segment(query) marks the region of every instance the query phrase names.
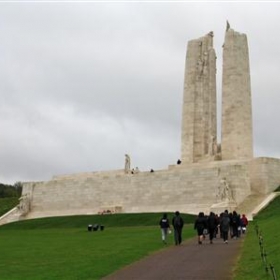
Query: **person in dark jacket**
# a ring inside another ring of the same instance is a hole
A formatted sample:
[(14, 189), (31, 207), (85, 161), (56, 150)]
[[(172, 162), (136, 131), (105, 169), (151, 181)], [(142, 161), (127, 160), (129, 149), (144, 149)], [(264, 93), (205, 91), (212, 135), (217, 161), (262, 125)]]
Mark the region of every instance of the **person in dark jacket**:
[(194, 229), (197, 230), (198, 242), (198, 244), (202, 244), (203, 239), (203, 235), (204, 229), (207, 229), (207, 222), (204, 216), (204, 213), (202, 212), (201, 211), (198, 215), (197, 219), (195, 221), (194, 225)]
[(180, 245), (182, 241), (182, 231), (184, 224), (184, 222), (181, 216), (180, 215), (179, 211), (177, 211), (176, 210), (175, 215), (172, 220), (172, 224), (174, 228), (174, 235), (175, 245)]
[(224, 242), (225, 243), (227, 244), (228, 242), (228, 234), (230, 227), (230, 219), (227, 211), (226, 211), (221, 215), (220, 224), (220, 228)]
[(167, 238), (168, 232), (170, 229), (169, 218), (168, 220), (167, 215), (168, 214), (164, 213), (162, 218), (161, 218), (159, 223), (161, 230), (162, 239), (163, 243), (167, 244)]
[(232, 238), (236, 239), (238, 236), (238, 228), (240, 225), (240, 215), (239, 217), (236, 211), (233, 211), (231, 218), (232, 235)]
[(213, 243), (213, 239), (217, 228), (218, 223), (215, 215), (213, 212), (210, 212), (210, 214), (207, 220), (208, 228), (209, 237), (210, 243), (211, 244)]

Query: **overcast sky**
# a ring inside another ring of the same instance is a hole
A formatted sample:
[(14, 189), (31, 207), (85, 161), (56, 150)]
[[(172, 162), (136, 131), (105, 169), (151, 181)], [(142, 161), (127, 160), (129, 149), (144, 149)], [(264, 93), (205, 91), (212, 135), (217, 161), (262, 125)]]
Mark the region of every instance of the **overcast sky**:
[(229, 3), (214, 2), (210, 3), (118, 2), (66, 2), (0, 2), (0, 9), (0, 163), (0, 182), (13, 184), (18, 181), (34, 181), (49, 180), (54, 175), (83, 172), (120, 169), (124, 168), (124, 153), (131, 155), (132, 168), (137, 166), (140, 170), (165, 169), (180, 158), (182, 101), (186, 47), (189, 40), (203, 36), (210, 31), (214, 31), (214, 45), (217, 55), (217, 75), (218, 99), (221, 95), (222, 49), (227, 19), (235, 31), (247, 34), (249, 44), (254, 132), (254, 156), (280, 157), (280, 131), (279, 127), (280, 113), (280, 24), (279, 15), (280, 3)]

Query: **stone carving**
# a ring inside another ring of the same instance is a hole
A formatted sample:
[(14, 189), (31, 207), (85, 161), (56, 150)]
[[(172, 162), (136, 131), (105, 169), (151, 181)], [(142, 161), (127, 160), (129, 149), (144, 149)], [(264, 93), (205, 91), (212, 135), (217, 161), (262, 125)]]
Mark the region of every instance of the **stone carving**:
[(30, 194), (28, 193), (27, 193), (23, 195), (19, 198), (20, 203), (19, 204), (19, 208), (18, 206), (19, 211), (23, 214), (27, 214), (30, 210), (31, 202), (30, 198)]
[(216, 137), (213, 135), (212, 134), (210, 138), (209, 149), (209, 155), (211, 156), (215, 156), (217, 153), (217, 144)]
[(125, 169), (124, 167), (125, 173), (129, 173), (130, 171), (130, 163), (131, 165), (130, 160), (130, 156), (127, 154), (125, 154)]
[(204, 64), (202, 60), (201, 59), (200, 57), (197, 61), (197, 71), (199, 76), (198, 77), (203, 74), (203, 70), (204, 66), (203, 64)]
[(228, 21), (226, 23), (226, 30), (227, 32), (230, 28), (230, 25)]
[(229, 202), (234, 201), (234, 200), (233, 196), (232, 191), (226, 178), (225, 177), (220, 180), (220, 185), (218, 187), (217, 200), (220, 201), (225, 201)]

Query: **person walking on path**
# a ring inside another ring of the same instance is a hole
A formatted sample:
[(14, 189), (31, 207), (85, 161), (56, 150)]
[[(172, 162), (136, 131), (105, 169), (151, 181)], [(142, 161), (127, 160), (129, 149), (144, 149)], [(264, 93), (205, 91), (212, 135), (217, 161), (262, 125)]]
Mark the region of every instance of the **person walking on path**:
[(164, 244), (167, 244), (167, 239), (168, 231), (170, 230), (170, 226), (169, 221), (167, 217), (167, 215), (168, 214), (164, 213), (162, 218), (161, 218), (159, 223), (161, 230), (162, 240)]
[(242, 214), (242, 218), (240, 219), (240, 223), (243, 235), (244, 234), (246, 233), (246, 228), (248, 224), (248, 220), (245, 214)]
[(176, 210), (175, 215), (172, 220), (172, 224), (174, 228), (174, 235), (175, 245), (180, 245), (182, 241), (182, 231), (184, 224), (184, 222), (181, 216), (180, 215), (179, 211), (177, 211)]
[(220, 228), (222, 235), (223, 240), (227, 245), (228, 241), (228, 234), (230, 226), (230, 218), (229, 218), (227, 210), (222, 214), (220, 222)]
[(240, 218), (237, 213), (236, 211), (233, 211), (231, 218), (232, 234), (232, 238), (236, 239), (238, 236), (238, 228), (240, 225)]
[(195, 221), (194, 225), (194, 229), (197, 230), (198, 241), (198, 245), (199, 244), (201, 245), (204, 238), (203, 232), (204, 234), (204, 229), (207, 229), (207, 222), (206, 220), (203, 212), (200, 212), (198, 215), (197, 219)]
[(210, 214), (207, 220), (209, 236), (210, 244), (214, 243), (213, 242), (214, 235), (215, 235), (218, 223), (218, 222), (214, 213), (212, 212), (210, 212)]

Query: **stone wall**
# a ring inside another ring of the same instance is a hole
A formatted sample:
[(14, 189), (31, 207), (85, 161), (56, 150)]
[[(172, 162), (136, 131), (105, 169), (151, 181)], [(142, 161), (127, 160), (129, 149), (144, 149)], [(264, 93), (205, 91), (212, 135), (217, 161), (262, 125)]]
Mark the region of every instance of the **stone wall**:
[(259, 157), (261, 158), (256, 158), (252, 161), (250, 173), (251, 172), (252, 183), (251, 181), (252, 187), (252, 191), (258, 193), (262, 194), (266, 194), (270, 193), (276, 189), (277, 189), (280, 184), (280, 159), (275, 158)]
[(30, 193), (31, 201), (31, 210), (26, 218), (31, 218), (49, 216), (71, 215), (84, 214), (95, 214), (103, 210), (116, 210), (120, 212), (130, 213), (137, 212), (149, 212), (178, 211), (189, 213), (197, 213), (201, 211), (209, 212), (211, 206), (217, 202), (217, 193), (221, 178), (226, 178), (231, 188), (237, 203), (240, 203), (244, 198), (250, 194), (249, 165), (247, 161), (241, 162), (215, 162), (199, 164), (170, 166), (165, 170), (155, 170), (155, 172), (141, 172), (137, 174), (124, 174), (124, 171), (89, 173), (82, 175), (78, 174), (56, 177), (49, 181), (24, 183), (23, 194)]

